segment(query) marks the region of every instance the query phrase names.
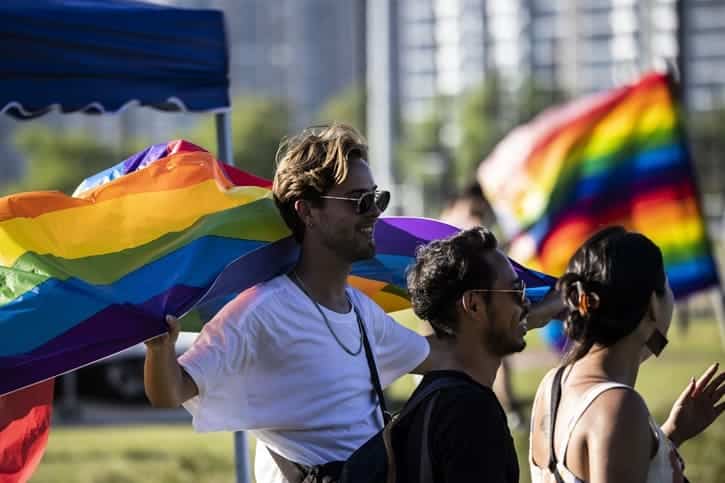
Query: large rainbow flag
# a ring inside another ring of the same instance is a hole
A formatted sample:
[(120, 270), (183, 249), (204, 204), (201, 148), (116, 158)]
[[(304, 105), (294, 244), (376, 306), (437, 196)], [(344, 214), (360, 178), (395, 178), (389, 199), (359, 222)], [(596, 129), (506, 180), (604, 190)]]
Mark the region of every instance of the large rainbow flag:
[(580, 245), (597, 230), (607, 225), (619, 224), (648, 236), (662, 249), (669, 280), (675, 295), (680, 298), (720, 283), (698, 200), (694, 173), (676, 103), (668, 76), (653, 72), (633, 84), (578, 100), (546, 111), (529, 123), (513, 130), (479, 166), (478, 179), (487, 197), (491, 202), (504, 229), (512, 240), (510, 255), (530, 267), (557, 275), (562, 274), (569, 259)]
[[(216, 161), (208, 152), (187, 142), (180, 141), (152, 146), (124, 162), (84, 181), (73, 197), (57, 192), (32, 192), (0, 198), (0, 395), (43, 381), (118, 352), (165, 331), (164, 314), (185, 315), (183, 329), (198, 329), (221, 305), (242, 290), (290, 269), (297, 257), (298, 249), (277, 211), (271, 195), (270, 182)], [(412, 262), (417, 245), (455, 233), (457, 228), (430, 219), (395, 217), (381, 219), (374, 232), (379, 254), (373, 259), (355, 264), (349, 282), (364, 291), (389, 312), (409, 308), (405, 287), (405, 269)], [(517, 266), (535, 299), (553, 284), (552, 278)]]

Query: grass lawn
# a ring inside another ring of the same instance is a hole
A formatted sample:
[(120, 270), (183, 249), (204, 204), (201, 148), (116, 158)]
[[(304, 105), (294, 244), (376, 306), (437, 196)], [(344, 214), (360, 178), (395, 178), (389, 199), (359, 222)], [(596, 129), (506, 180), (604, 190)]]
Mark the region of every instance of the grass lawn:
[[(229, 433), (198, 435), (189, 426), (167, 426), (95, 427), (57, 427), (52, 430), (46, 453), (31, 483), (126, 483), (145, 482), (164, 483), (201, 482), (234, 482), (233, 441)], [(668, 413), (670, 405), (685, 386), (691, 376), (698, 376), (713, 361), (725, 362), (725, 358), (717, 328), (713, 322), (693, 322), (687, 334), (681, 334), (675, 326), (670, 332), (671, 342), (661, 358), (648, 361), (642, 366), (637, 388), (644, 396), (657, 420), (662, 422)], [(725, 416), (698, 438), (683, 445), (682, 451), (687, 465), (686, 473), (693, 483), (720, 483), (725, 481)], [(550, 366), (535, 365), (514, 370), (513, 382), (517, 395), (525, 401), (530, 401), (541, 378)], [(522, 483), (530, 481), (526, 460), (528, 430), (516, 430), (514, 434), (520, 459)], [(390, 393), (397, 398), (404, 398), (413, 386), (412, 378), (403, 378)], [(545, 351), (536, 334), (529, 335), (529, 352)]]

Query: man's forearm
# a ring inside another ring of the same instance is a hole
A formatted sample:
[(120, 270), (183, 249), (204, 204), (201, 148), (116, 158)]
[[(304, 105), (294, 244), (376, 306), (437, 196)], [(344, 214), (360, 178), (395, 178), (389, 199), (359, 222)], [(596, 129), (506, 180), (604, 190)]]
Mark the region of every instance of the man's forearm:
[(165, 345), (159, 347), (147, 348), (144, 370), (144, 384), (147, 397), (154, 407), (177, 407), (185, 400), (183, 396), (184, 376), (181, 366), (177, 362), (174, 348)]
[(551, 291), (544, 299), (535, 305), (532, 306), (527, 317), (528, 325), (528, 329), (535, 329), (540, 328), (547, 324), (552, 319), (565, 316), (565, 306), (561, 300), (559, 293), (555, 291)]

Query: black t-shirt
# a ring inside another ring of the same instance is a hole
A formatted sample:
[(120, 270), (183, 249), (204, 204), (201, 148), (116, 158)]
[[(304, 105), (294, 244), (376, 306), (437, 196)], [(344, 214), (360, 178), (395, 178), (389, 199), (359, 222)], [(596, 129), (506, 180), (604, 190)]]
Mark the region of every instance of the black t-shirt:
[[(513, 440), (508, 427), (505, 414), (499, 402), (491, 389), (479, 384), (466, 374), (458, 371), (434, 371), (424, 377), (418, 390), (438, 377), (454, 377), (469, 384), (440, 390), (430, 418), (428, 441), (431, 464), (435, 483), (462, 483), (466, 482), (519, 483), (519, 468)], [(393, 433), (393, 442), (397, 465), (397, 483), (418, 483), (423, 423), (426, 403), (424, 402), (399, 424)]]

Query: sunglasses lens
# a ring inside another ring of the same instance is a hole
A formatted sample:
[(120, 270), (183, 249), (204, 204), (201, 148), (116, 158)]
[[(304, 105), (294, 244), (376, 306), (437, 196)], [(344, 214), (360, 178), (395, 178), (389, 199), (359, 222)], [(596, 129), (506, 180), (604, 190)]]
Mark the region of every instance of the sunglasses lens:
[(359, 214), (363, 214), (368, 212), (372, 207), (374, 200), (374, 192), (369, 192), (364, 194), (360, 197), (358, 201), (357, 212)]
[(385, 211), (389, 204), (390, 200), (390, 191), (380, 191), (375, 193), (375, 202), (378, 209), (381, 212)]
[(379, 211), (384, 211), (388, 206), (390, 199), (390, 193), (387, 191), (378, 191), (374, 192), (364, 193), (358, 201), (357, 212), (359, 214), (364, 214), (370, 211), (374, 203)]

